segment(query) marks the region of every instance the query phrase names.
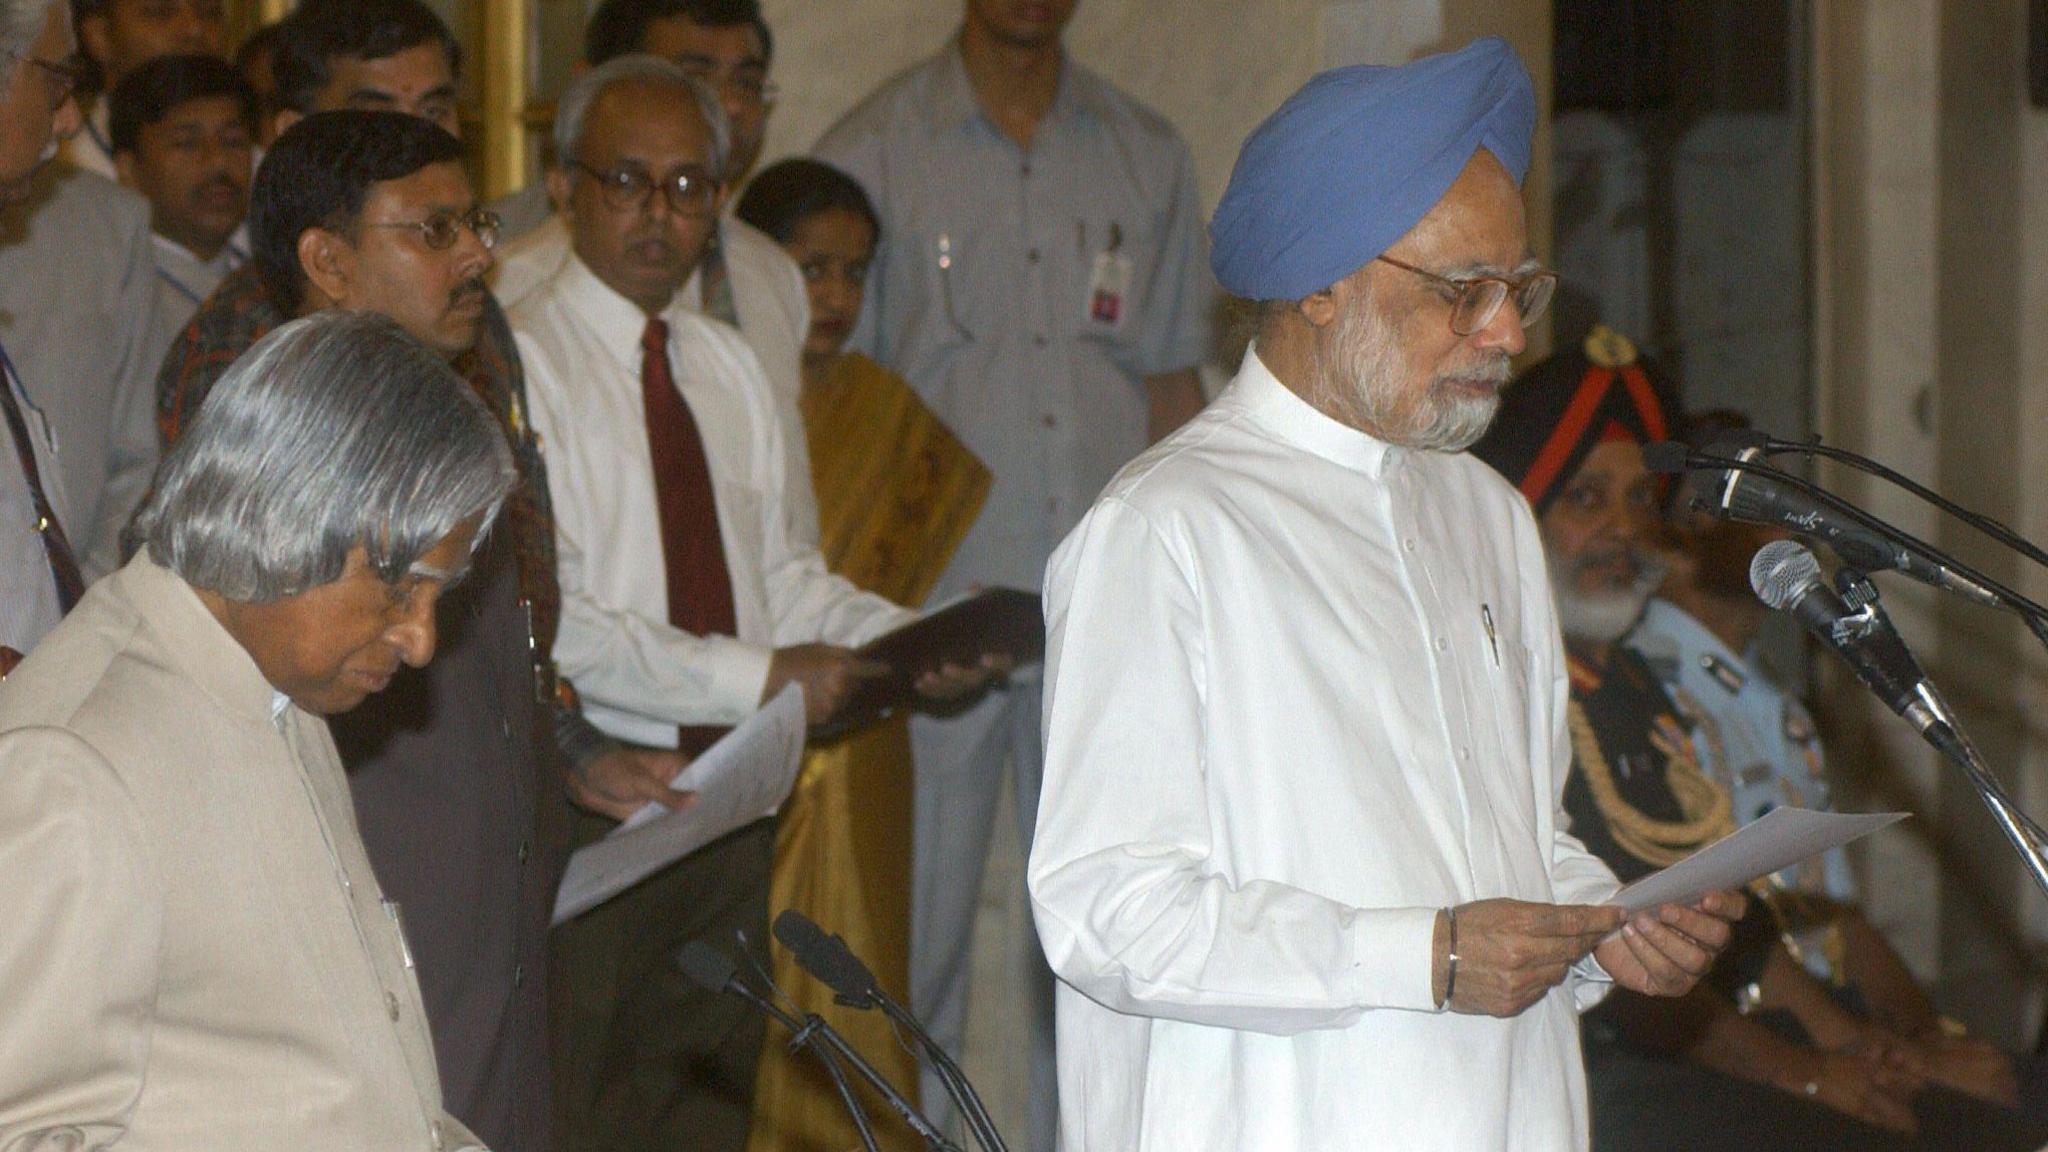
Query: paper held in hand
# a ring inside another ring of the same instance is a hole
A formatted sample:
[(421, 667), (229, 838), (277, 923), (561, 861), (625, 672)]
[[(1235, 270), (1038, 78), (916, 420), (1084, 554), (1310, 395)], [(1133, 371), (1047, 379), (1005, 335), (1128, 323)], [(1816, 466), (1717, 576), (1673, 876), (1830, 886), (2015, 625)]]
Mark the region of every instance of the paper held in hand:
[(774, 812), (791, 791), (800, 766), (805, 737), (805, 712), (801, 688), (791, 683), (768, 704), (691, 762), (671, 784), (672, 789), (697, 793), (697, 802), (679, 813), (650, 803), (604, 838), (575, 852), (570, 858), (555, 904), (552, 923), (558, 925), (612, 898), (646, 877), (726, 834)]
[(1677, 863), (1623, 888), (1607, 903), (1634, 911), (1669, 903), (1687, 904), (1712, 891), (1737, 889), (1754, 880), (1853, 841), (1907, 817), (1909, 813), (1844, 814), (1787, 807), (1778, 808)]

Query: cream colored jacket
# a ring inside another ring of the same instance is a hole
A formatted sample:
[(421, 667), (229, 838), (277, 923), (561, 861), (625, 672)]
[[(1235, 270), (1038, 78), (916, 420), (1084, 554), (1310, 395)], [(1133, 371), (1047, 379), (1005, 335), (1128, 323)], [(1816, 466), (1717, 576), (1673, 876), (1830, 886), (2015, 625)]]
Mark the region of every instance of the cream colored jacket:
[(187, 585), (143, 556), (99, 584), (0, 689), (0, 1152), (113, 1148), (218, 1152), (390, 1152), (475, 1147), (475, 1138), (443, 1112), (433, 1051), (396, 917), (386, 909), (358, 835), (345, 777), (324, 722), (278, 698), (245, 651), (219, 626)]

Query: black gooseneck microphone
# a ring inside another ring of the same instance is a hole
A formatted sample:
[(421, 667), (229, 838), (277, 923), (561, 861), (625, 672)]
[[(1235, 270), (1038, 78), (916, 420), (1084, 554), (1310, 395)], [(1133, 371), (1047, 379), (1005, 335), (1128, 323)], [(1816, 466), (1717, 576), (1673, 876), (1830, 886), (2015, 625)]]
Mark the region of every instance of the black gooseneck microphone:
[(817, 1043), (815, 1029), (786, 1012), (742, 981), (731, 958), (702, 940), (694, 940), (684, 946), (676, 956), (676, 963), (694, 983), (711, 991), (735, 995), (779, 1023), (792, 1034), (791, 1049), (807, 1048), (822, 1064), (855, 1125), (865, 1152), (879, 1152), (870, 1122), (832, 1050)]
[(1702, 485), (1694, 506), (1721, 518), (1771, 527), (1780, 527), (1825, 543), (1851, 567), (1866, 572), (1895, 571), (1917, 581), (1952, 592), (1988, 607), (2004, 607), (2006, 602), (1991, 589), (1930, 556), (1859, 523), (1797, 487), (1755, 470), (1721, 463), (1764, 465), (1761, 433), (1719, 438), (1698, 454), (1677, 442), (1661, 442), (1644, 446), (1644, 463), (1651, 472), (1678, 473), (1697, 469), (1710, 472), (1711, 482)]
[(958, 1063), (930, 1036), (917, 1017), (880, 987), (872, 972), (838, 935), (827, 935), (817, 924), (793, 908), (780, 913), (773, 924), (773, 933), (804, 969), (832, 990), (838, 1002), (861, 1010), (876, 1007), (910, 1033), (932, 1065), (946, 1091), (986, 1152), (1007, 1152), (1007, 1148), (979, 1096)]

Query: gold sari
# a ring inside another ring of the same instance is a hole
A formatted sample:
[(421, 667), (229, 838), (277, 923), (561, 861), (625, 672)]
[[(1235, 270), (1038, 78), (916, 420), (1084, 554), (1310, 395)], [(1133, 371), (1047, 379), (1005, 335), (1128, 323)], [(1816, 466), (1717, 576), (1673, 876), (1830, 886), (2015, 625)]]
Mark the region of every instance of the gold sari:
[[(806, 388), (800, 399), (820, 520), (822, 553), (831, 569), (865, 589), (911, 606), (923, 602), (982, 507), (991, 475), (895, 374), (855, 352), (841, 355), (823, 382)], [(913, 778), (907, 722), (899, 716), (808, 751), (792, 795), (783, 807), (770, 888), (770, 910), (799, 909), (830, 933), (841, 934), (891, 994), (907, 1001)], [(750, 1152), (838, 1152), (859, 1147), (858, 1136), (829, 1080), (810, 1055), (792, 1057), (773, 1037), (759, 1064)], [(770, 949), (773, 977), (802, 1010), (822, 1015), (915, 1102), (919, 1067), (878, 1011), (847, 1010), (778, 947)], [(881, 1146), (909, 1149), (921, 1146), (906, 1127), (857, 1085)]]

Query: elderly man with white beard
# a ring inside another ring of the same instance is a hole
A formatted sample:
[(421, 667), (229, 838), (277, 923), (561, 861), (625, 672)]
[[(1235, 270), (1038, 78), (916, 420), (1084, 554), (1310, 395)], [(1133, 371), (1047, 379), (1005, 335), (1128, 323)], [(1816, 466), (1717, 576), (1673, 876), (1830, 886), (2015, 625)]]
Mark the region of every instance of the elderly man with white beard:
[[(1664, 867), (1733, 830), (1725, 749), (1716, 723), (1687, 693), (1667, 690), (1645, 656), (1622, 644), (1666, 576), (1663, 479), (1646, 469), (1641, 446), (1681, 432), (1682, 415), (1669, 381), (1623, 337), (1597, 327), (1581, 346), (1557, 353), (1513, 382), (1494, 426), (1471, 451), (1516, 485), (1535, 511), (1561, 621), (1570, 689), (1566, 709), (1573, 761), (1562, 799), (1574, 835), (1627, 882)], [(2041, 1147), (2044, 1136), (2013, 1110), (1929, 1083), (1925, 1059), (1882, 1030), (1863, 1026), (1779, 941), (1778, 912), (1760, 899), (1710, 974), (1684, 998), (1652, 1000), (1621, 990), (1582, 1018), (1595, 1150), (1599, 1152), (1708, 1152), (1765, 1147), (1818, 1152), (2014, 1152)]]
[(1212, 227), (1214, 269), (1225, 288), (1260, 305), (1258, 337), (1232, 386), (1201, 416), (1124, 469), (1053, 558), (1047, 577), (1046, 779), (1028, 877), (1040, 936), (1058, 977), (1061, 1137), (1064, 1149), (1582, 1149), (1588, 1137), (1576, 1015), (1615, 982), (1652, 995), (1684, 994), (1710, 966), (1745, 902), (1732, 893), (1631, 915), (1604, 905), (1617, 880), (1568, 833), (1559, 802), (1569, 761), (1564, 662), (1536, 527), (1524, 500), (1464, 449), (1487, 428), (1527, 324), (1546, 306), (1555, 278), (1529, 258), (1518, 182), (1528, 162), (1535, 107), (1528, 75), (1503, 41), (1492, 39), (1398, 68), (1347, 67), (1314, 78), (1248, 139)]

